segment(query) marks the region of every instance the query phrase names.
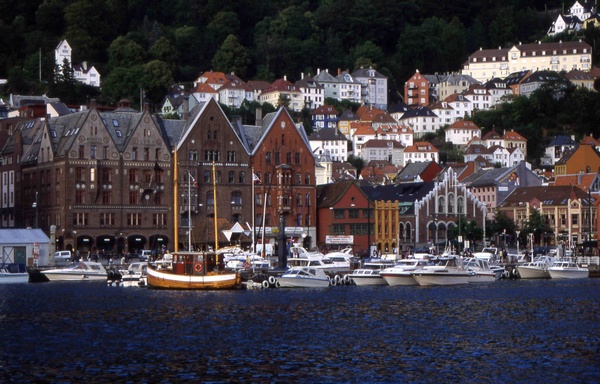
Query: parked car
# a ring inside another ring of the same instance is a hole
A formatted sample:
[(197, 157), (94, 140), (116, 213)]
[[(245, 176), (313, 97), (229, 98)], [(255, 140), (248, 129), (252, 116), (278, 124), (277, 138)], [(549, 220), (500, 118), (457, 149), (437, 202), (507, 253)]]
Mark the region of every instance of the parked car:
[(54, 257), (55, 263), (60, 264), (66, 264), (70, 262), (71, 262), (71, 258), (72, 256), (71, 251), (59, 251), (55, 252)]
[(148, 261), (152, 254), (153, 253), (149, 250), (141, 250), (141, 251), (139, 255), (139, 260), (142, 261)]

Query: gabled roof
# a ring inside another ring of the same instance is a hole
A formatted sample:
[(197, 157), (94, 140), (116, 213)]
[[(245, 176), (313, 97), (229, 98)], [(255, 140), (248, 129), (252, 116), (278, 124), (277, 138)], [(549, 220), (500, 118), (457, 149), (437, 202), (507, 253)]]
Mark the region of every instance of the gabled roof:
[(594, 173), (584, 173), (580, 174), (560, 175), (555, 176), (554, 186), (576, 186), (582, 189), (583, 191), (588, 192), (594, 181), (598, 178), (598, 174)]
[(486, 141), (489, 140), (501, 140), (503, 139), (502, 135), (501, 135), (493, 129), (487, 133), (484, 136), (483, 134), (482, 140)]
[(398, 201), (401, 203), (406, 203), (402, 214), (407, 215), (414, 215), (414, 205), (415, 201), (421, 200), (436, 186), (434, 181), (429, 182), (424, 182), (406, 183), (372, 186), (361, 186), (362, 189), (371, 201)]
[(451, 124), (446, 130), (453, 129), (476, 130), (480, 129), (476, 124), (471, 121), (467, 120), (459, 120)]
[(432, 152), (435, 153), (439, 152), (437, 148), (432, 144), (428, 142), (416, 142), (411, 146), (409, 146), (405, 148), (405, 153), (413, 152), (430, 153)]
[(407, 112), (410, 108), (407, 104), (401, 101), (394, 104), (390, 107), (389, 107), (387, 112), (391, 114), (394, 113), (403, 113)]
[(548, 146), (548, 147), (559, 146), (577, 146), (577, 144), (574, 139), (569, 136), (565, 135), (557, 135), (553, 139)]
[(362, 193), (364, 193), (355, 181), (339, 181), (333, 183), (318, 185), (316, 190), (317, 204), (317, 208), (327, 208), (332, 207), (345, 196), (349, 189), (353, 186)]
[(398, 182), (415, 181), (430, 167), (435, 164), (441, 171), (441, 167), (434, 161), (430, 161), (428, 162), (409, 162), (397, 175), (395, 181)]
[(417, 117), (437, 117), (437, 115), (427, 107), (420, 107), (409, 110), (400, 118), (402, 120)]
[(588, 199), (588, 194), (576, 186), (572, 186), (545, 186), (523, 187), (516, 188), (510, 195), (508, 195), (500, 205), (500, 207), (513, 207), (522, 205), (534, 201), (538, 201), (543, 204), (549, 206), (563, 206), (567, 204), (569, 199), (573, 197), (582, 200), (582, 203), (586, 205), (590, 203)]
[(215, 94), (219, 92), (216, 90), (207, 83), (198, 83), (194, 89), (193, 92), (198, 93), (208, 93)]
[(311, 141), (329, 141), (342, 140), (347, 141), (346, 136), (342, 134), (335, 128), (323, 128), (318, 131), (311, 134), (308, 138)]
[(336, 108), (330, 105), (325, 105), (325, 104), (315, 108), (312, 112), (311, 110), (311, 115), (338, 115), (339, 113)]
[(517, 132), (516, 132), (513, 130), (506, 132), (503, 137), (505, 140), (512, 141), (527, 141), (527, 139), (525, 138)]
[(339, 121), (357, 121), (360, 119), (350, 110), (347, 109), (343, 111), (338, 120)]
[(364, 143), (363, 148), (389, 148), (391, 147), (395, 149), (404, 149), (403, 145), (399, 142), (395, 140), (370, 139)]
[(366, 122), (352, 122), (351, 125), (351, 129), (355, 129), (353, 136), (364, 135), (375, 135), (376, 133), (374, 129), (370, 123)]

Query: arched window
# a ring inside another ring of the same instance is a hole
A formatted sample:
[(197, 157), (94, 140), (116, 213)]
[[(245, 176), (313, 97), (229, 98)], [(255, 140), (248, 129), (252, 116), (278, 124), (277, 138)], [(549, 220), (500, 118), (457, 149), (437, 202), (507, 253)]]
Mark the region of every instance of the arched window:
[(444, 213), (445, 211), (445, 197), (443, 196), (439, 196), (438, 201), (438, 213)]
[(450, 213), (450, 214), (455, 212), (454, 207), (455, 209), (455, 203), (454, 194), (450, 193), (449, 195), (448, 193), (448, 213)]
[(246, 178), (245, 173), (244, 171), (240, 171), (239, 176), (239, 182), (240, 184), (244, 184), (246, 182)]
[(460, 195), (457, 199), (457, 212), (458, 214), (462, 214), (465, 213), (464, 204), (464, 198), (461, 196)]
[(228, 181), (230, 184), (235, 183), (235, 172), (233, 171), (229, 171), (228, 174)]

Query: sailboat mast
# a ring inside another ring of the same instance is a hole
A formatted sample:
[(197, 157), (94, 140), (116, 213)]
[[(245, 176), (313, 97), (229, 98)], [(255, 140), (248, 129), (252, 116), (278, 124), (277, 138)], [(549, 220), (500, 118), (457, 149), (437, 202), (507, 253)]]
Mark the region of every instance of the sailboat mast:
[(174, 156), (174, 187), (173, 185), (174, 191), (174, 235), (173, 239), (174, 243), (174, 252), (178, 252), (178, 230), (179, 222), (178, 218), (179, 214), (178, 195), (179, 195), (178, 188), (178, 167), (177, 152), (177, 148), (175, 145)]
[(254, 172), (254, 168), (252, 167), (251, 169), (252, 173), (251, 177), (252, 187), (251, 199), (252, 213), (252, 229), (253, 233), (252, 240), (253, 244), (252, 251), (254, 253), (256, 253), (256, 238), (255, 217), (255, 187)]
[(215, 247), (215, 251), (219, 250), (218, 249), (218, 226), (217, 205), (217, 201), (216, 180), (216, 168), (214, 160), (213, 163), (212, 167), (213, 181), (213, 191), (214, 217)]

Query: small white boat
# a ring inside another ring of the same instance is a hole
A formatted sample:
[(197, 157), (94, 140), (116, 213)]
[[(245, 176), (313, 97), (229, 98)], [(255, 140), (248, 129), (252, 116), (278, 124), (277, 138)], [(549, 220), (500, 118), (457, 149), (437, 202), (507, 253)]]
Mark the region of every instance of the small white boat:
[(40, 273), (44, 274), (47, 277), (49, 281), (90, 281), (107, 280), (107, 271), (101, 263), (88, 261), (81, 261), (79, 262), (72, 263), (63, 268), (45, 270)]
[(0, 284), (11, 283), (27, 283), (29, 280), (29, 274), (26, 270), (24, 264), (12, 263), (8, 264), (3, 264), (0, 268)]
[(465, 269), (471, 273), (468, 279), (469, 283), (488, 282), (492, 282), (500, 278), (502, 271), (503, 273), (504, 267), (500, 273), (500, 270), (493, 270), (489, 264), (487, 260), (479, 258), (473, 257), (475, 258), (465, 258), (463, 263)]
[(390, 286), (407, 285), (419, 285), (412, 276), (412, 272), (427, 265), (428, 261), (424, 259), (401, 259), (403, 260), (398, 260), (394, 266), (387, 268), (379, 273)]
[(379, 274), (385, 269), (393, 266), (394, 262), (392, 260), (374, 259), (364, 263), (363, 267), (353, 271), (349, 276), (355, 284), (359, 286), (378, 285), (388, 285), (388, 282)]
[(523, 279), (535, 279), (550, 278), (550, 275), (547, 269), (552, 266), (553, 262), (552, 258), (545, 256), (537, 257), (531, 262), (528, 262), (521, 265), (516, 266), (517, 271), (519, 275)]
[(307, 267), (292, 267), (285, 272), (281, 277), (276, 278), (276, 280), (279, 284), (280, 287), (297, 288), (324, 288), (329, 286), (330, 282), (328, 277), (322, 269)]
[(124, 287), (142, 287), (147, 286), (147, 270), (148, 262), (132, 262), (126, 270), (120, 270), (119, 272), (121, 275), (121, 280), (120, 285)]
[(578, 265), (574, 262), (570, 261), (556, 261), (552, 266), (548, 268), (548, 273), (552, 279), (574, 279), (589, 278), (589, 269)]
[(426, 266), (413, 272), (413, 276), (417, 283), (422, 286), (445, 285), (453, 285), (468, 284), (469, 280), (470, 274), (464, 267), (463, 262), (461, 257), (441, 257), (433, 260), (433, 265)]

